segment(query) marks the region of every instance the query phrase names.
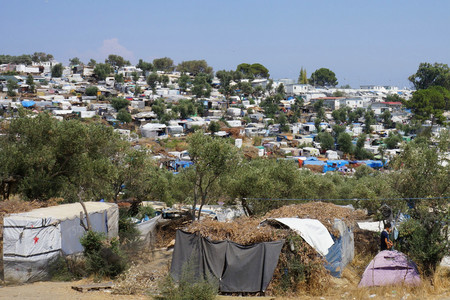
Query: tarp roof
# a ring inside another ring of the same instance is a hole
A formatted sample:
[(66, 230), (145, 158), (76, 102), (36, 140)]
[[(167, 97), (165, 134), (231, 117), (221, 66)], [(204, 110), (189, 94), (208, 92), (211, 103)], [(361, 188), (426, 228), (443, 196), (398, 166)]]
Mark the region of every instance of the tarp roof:
[(23, 100), (22, 102), (22, 106), (25, 107), (31, 107), (36, 104), (35, 101), (29, 100)]
[[(85, 213), (80, 203), (73, 203), (69, 204), (64, 204), (56, 206), (49, 207), (36, 209), (29, 212), (20, 213), (14, 214), (9, 215), (9, 217), (21, 218), (26, 219), (33, 219), (52, 218), (60, 220), (73, 219), (80, 216), (80, 212)], [(84, 202), (88, 213), (93, 213), (99, 211), (105, 211), (116, 204), (111, 203), (99, 202)]]
[(297, 233), (312, 247), (320, 254), (324, 256), (328, 254), (328, 250), (334, 243), (334, 242), (328, 230), (319, 220), (315, 219), (286, 218), (274, 218), (276, 219), (271, 219), (283, 224), (291, 229)]

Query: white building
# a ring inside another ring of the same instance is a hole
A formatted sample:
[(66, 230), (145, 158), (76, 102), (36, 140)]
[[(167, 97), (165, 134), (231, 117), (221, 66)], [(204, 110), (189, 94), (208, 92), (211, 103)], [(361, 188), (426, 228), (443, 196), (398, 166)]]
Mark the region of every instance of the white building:
[(285, 85), (285, 90), (286, 94), (291, 95), (299, 95), (305, 93), (309, 90), (309, 85), (305, 84), (289, 84)]
[(16, 66), (16, 71), (22, 73), (32, 73), (36, 74), (40, 73), (39, 71), (39, 67), (35, 66), (27, 66), (23, 64), (21, 64)]
[(135, 66), (124, 66), (118, 70), (118, 74), (122, 74), (125, 78), (128, 77), (132, 77), (132, 75), (135, 71), (139, 77), (140, 76), (144, 73), (143, 72), (140, 68), (136, 68)]

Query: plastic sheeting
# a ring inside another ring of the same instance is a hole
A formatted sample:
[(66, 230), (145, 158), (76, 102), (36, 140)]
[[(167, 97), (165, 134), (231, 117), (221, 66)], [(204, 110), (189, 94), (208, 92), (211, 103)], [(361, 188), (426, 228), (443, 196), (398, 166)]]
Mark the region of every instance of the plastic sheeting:
[(139, 230), (140, 234), (140, 240), (144, 241), (148, 241), (150, 236), (152, 235), (156, 228), (156, 227), (161, 219), (162, 221), (162, 215), (159, 215), (147, 221), (137, 224), (136, 227)]
[(172, 260), (171, 271), (172, 276), (177, 280), (181, 278), (183, 271), (190, 269), (194, 274), (185, 274), (185, 276), (194, 276), (198, 278), (206, 278), (215, 277), (219, 282), (219, 289), (223, 292), (264, 292), (268, 285), (278, 262), (279, 255), (284, 242), (280, 241), (260, 243), (247, 246), (240, 245), (229, 241), (213, 241), (195, 234), (188, 233), (178, 230), (176, 234), (176, 242)]
[(361, 229), (379, 233), (382, 231), (383, 231), (384, 226), (382, 221), (372, 221), (368, 222), (357, 222), (357, 223), (360, 228)]
[(276, 221), (281, 223), (287, 226), (293, 230), (297, 233), (311, 246), (320, 254), (325, 257), (328, 253), (328, 249), (335, 243), (327, 229), (319, 220), (313, 219), (287, 218), (275, 218)]
[[(3, 256), (5, 281), (18, 282), (29, 282), (48, 279), (50, 265), (61, 254), (67, 255), (79, 253), (83, 250), (79, 240), (85, 232), (80, 225), (80, 212), (84, 212), (80, 203), (76, 203), (38, 209), (29, 212), (9, 215), (4, 218), (3, 234), (4, 246)], [(110, 238), (118, 235), (118, 209), (117, 204), (93, 202), (85, 202), (93, 230), (105, 233)]]
[(27, 107), (25, 108), (31, 107), (36, 104), (35, 101), (29, 100), (23, 100), (21, 103), (23, 107)]
[(329, 270), (332, 276), (336, 277), (340, 277), (342, 272), (346, 265), (352, 261), (354, 257), (354, 238), (353, 231), (346, 225), (344, 221), (335, 218), (334, 228), (338, 230), (340, 235), (339, 238), (335, 238), (333, 246), (328, 249), (328, 253), (325, 257), (326, 261), (325, 268)]

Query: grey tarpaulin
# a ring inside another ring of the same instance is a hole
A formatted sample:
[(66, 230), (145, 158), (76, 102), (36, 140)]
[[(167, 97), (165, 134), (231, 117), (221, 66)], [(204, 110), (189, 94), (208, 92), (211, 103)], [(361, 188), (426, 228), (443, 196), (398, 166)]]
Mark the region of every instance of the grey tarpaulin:
[(171, 273), (176, 280), (180, 279), (183, 268), (187, 263), (191, 263), (191, 266), (197, 277), (202, 277), (206, 278), (211, 275), (219, 280), (219, 289), (223, 292), (264, 292), (273, 276), (284, 241), (265, 242), (246, 246), (240, 245), (230, 241), (213, 241), (195, 234), (188, 233), (178, 230), (176, 234), (176, 242), (172, 260)]

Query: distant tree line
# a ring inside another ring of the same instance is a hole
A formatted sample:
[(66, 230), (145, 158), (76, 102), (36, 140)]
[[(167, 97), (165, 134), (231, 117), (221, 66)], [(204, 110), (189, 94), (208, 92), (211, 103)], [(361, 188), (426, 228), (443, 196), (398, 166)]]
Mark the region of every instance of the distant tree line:
[(43, 52), (36, 52), (32, 54), (25, 54), (17, 56), (7, 55), (0, 55), (0, 64), (22, 64), (29, 65), (33, 63), (31, 62), (44, 62), (53, 60), (54, 58), (52, 54), (47, 54)]

